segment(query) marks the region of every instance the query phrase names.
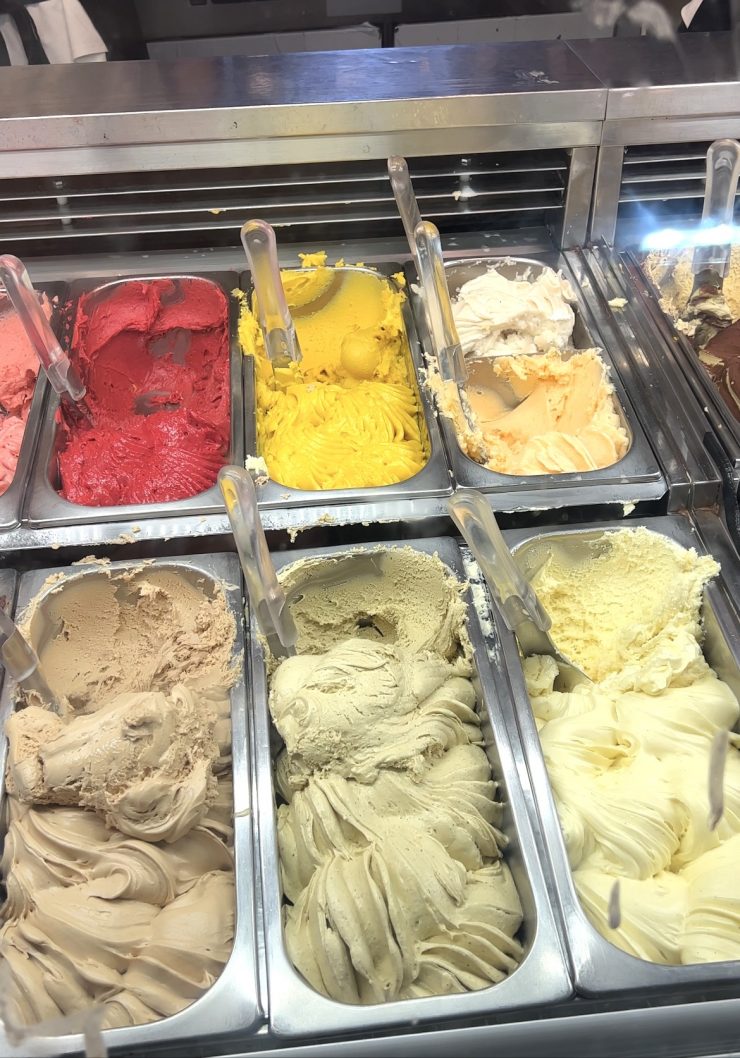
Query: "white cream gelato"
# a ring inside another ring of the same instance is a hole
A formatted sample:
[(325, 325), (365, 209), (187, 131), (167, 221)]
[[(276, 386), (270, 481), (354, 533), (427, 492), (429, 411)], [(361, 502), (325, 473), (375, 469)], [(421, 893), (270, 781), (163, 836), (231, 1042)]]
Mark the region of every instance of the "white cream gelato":
[(525, 353), (547, 352), (551, 349), (565, 350), (573, 332), (575, 317), (571, 304), (575, 299), (571, 286), (563, 276), (548, 267), (531, 281), (526, 278), (509, 280), (492, 266), (488, 271), (465, 283), (453, 302), (453, 315), (464, 354), (480, 357), (510, 356)]

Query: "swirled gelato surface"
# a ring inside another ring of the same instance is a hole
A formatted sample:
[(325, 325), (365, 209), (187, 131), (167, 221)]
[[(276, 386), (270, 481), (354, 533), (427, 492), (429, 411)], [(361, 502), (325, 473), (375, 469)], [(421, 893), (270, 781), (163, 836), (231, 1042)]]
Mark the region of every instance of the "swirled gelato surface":
[(542, 355), (504, 356), (470, 363), (466, 395), (475, 429), (465, 419), (454, 382), (443, 382), (435, 372), (430, 372), (429, 379), (441, 412), (452, 419), (462, 451), (482, 465), (499, 473), (514, 475), (561, 474), (595, 470), (613, 465), (625, 455), (629, 447), (629, 438), (616, 409), (614, 389), (597, 350), (577, 351), (566, 359), (555, 348)]
[(518, 278), (509, 279), (493, 267), (463, 284), (453, 303), (453, 312), (467, 363), (468, 378), (463, 397), (469, 414), (465, 415), (456, 385), (441, 379), (435, 363), (431, 363), (427, 381), (441, 413), (452, 420), (462, 452), (489, 470), (508, 475), (531, 476), (586, 472), (609, 467), (619, 461), (629, 449), (629, 438), (618, 410), (614, 388), (598, 349), (572, 349), (572, 338), (575, 320), (572, 288), (562, 275), (547, 267), (532, 277), (525, 267)]
[(62, 407), (59, 412), (64, 442), (58, 456), (62, 495), (73, 503), (96, 506), (166, 502), (188, 498), (211, 488), (228, 453), (230, 432), (230, 361), (227, 299), (216, 283), (188, 276), (180, 279), (129, 280), (82, 296), (77, 307), (71, 355), (84, 383), (91, 421), (71, 415)]
[(573, 331), (575, 318), (571, 304), (575, 299), (571, 286), (561, 274), (550, 268), (545, 268), (533, 278), (528, 278), (525, 271), (522, 278), (509, 279), (495, 268), (491, 268), (463, 284), (453, 302), (453, 315), (464, 353), (480, 357), (513, 356), (522, 353), (543, 353), (552, 348), (562, 351), (566, 349)]
[(268, 705), (285, 745), (276, 761), (276, 782), (282, 800), (278, 812), (278, 836), (285, 905), (285, 943), (292, 962), (315, 989), (341, 1002), (372, 1003), (485, 988), (512, 974), (524, 955), (518, 935), (523, 913), (512, 877), (502, 853), (507, 841), (499, 828), (503, 810), (482, 741), (460, 585), (437, 559), (405, 548), (296, 563), (281, 574), (299, 630), (298, 653), (273, 667)]
[(293, 314), (303, 358), (300, 364), (273, 374), (256, 317), (244, 302), (239, 327), (243, 351), (255, 358), (258, 453), (266, 462), (271, 479), (289, 487), (310, 490), (381, 486), (405, 481), (424, 467), (429, 455), (429, 445), (401, 312), (405, 294), (381, 277), (366, 271), (327, 268), (325, 254), (301, 255), (305, 271), (287, 269), (281, 273), (287, 300)]
[[(720, 569), (711, 557), (702, 557), (645, 528), (605, 533), (569, 552), (555, 540), (550, 554), (532, 581), (553, 622), (551, 632), (557, 645), (596, 681), (565, 694), (552, 689), (557, 672), (551, 658), (525, 659), (525, 675), (576, 887), (586, 914), (601, 933), (627, 953), (655, 962), (677, 964), (740, 958), (740, 921), (737, 914), (737, 879), (740, 868), (740, 756), (737, 735), (730, 735), (724, 782), (725, 811), (716, 829), (709, 829), (709, 772), (711, 747), (718, 732), (735, 730), (740, 708), (731, 688), (717, 677), (702, 654), (701, 611), (704, 587)], [(615, 930), (608, 927), (608, 900), (615, 880), (620, 879), (621, 925)]]
[(231, 951), (234, 926), (232, 837), (231, 732), (228, 689), (235, 676), (231, 661), (236, 628), (221, 588), (197, 572), (145, 566), (125, 571), (96, 567), (68, 579), (53, 577), (27, 611), (23, 627), (40, 656), (47, 679), (63, 705), (59, 716), (33, 701), (21, 703), (8, 722), (9, 755), (6, 776), (8, 828), (3, 848), (2, 875), (6, 890), (0, 939), (9, 976), (6, 1008), (14, 1024), (27, 1025), (101, 1006), (104, 1027), (138, 1024), (175, 1014), (203, 994), (217, 978)]

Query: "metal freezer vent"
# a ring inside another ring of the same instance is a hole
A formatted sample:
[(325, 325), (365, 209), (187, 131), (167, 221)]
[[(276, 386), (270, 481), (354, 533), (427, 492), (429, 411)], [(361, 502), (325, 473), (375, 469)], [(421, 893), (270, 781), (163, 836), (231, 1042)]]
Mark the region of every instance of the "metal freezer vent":
[[(672, 226), (683, 227), (694, 224), (701, 220), (705, 179), (706, 154), (710, 142), (683, 144), (634, 146), (625, 149), (617, 219), (618, 231), (631, 230), (649, 231)], [(736, 199), (736, 220), (740, 218), (740, 193)]]
[[(34, 256), (85, 252), (234, 246), (243, 220), (259, 215), (277, 227), (281, 241), (303, 243), (361, 235), (402, 235), (402, 231), (387, 176), (384, 159), (357, 162), (185, 171), (165, 171), (0, 181), (0, 245), (7, 251)], [(422, 213), (446, 232), (465, 230), (503, 230), (525, 225), (554, 227), (561, 218), (569, 169), (569, 154), (561, 149), (528, 152), (408, 159)]]

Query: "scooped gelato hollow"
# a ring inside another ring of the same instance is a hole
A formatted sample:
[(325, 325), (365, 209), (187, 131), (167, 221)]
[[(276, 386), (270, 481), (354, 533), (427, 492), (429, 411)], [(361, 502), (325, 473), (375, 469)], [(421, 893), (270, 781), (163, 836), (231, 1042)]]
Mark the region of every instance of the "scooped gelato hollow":
[(160, 503), (185, 499), (211, 488), (228, 454), (230, 437), (230, 359), (227, 298), (213, 281), (190, 278), (125, 281), (82, 296), (77, 307), (70, 355), (86, 387), (86, 401), (92, 421), (60, 408), (63, 443), (58, 454), (62, 496), (74, 503), (95, 506)]
[(293, 316), (303, 358), (301, 363), (274, 376), (255, 315), (244, 300), (239, 329), (243, 351), (255, 359), (257, 454), (265, 460), (271, 478), (287, 487), (310, 490), (383, 486), (407, 480), (425, 466), (429, 456), (429, 444), (401, 311), (405, 293), (390, 281), (367, 270), (326, 267), (326, 254), (300, 255), (305, 271), (285, 269), (281, 274), (287, 300)]
[(8, 830), (1, 859), (5, 891), (0, 936), (7, 973), (6, 1009), (13, 1024), (23, 1025), (74, 1014), (95, 1005), (103, 1008), (103, 1028), (140, 1024), (177, 1013), (204, 993), (216, 980), (230, 954), (234, 930), (233, 810), (229, 687), (235, 678), (232, 658), (236, 626), (220, 585), (210, 586), (188, 571), (144, 566), (131, 570), (96, 569), (68, 579), (52, 578), (28, 610), (22, 629), (37, 650), (46, 678), (62, 704), (61, 716), (34, 702), (22, 703), (6, 724), (9, 748), (6, 776)]
[(452, 421), (461, 451), (486, 468), (501, 474), (521, 476), (554, 475), (592, 471), (615, 465), (629, 450), (629, 437), (618, 410), (614, 388), (598, 349), (573, 350), (571, 343), (575, 320), (572, 288), (562, 275), (547, 267), (533, 275), (526, 266), (519, 277), (507, 278), (493, 266), (462, 285), (451, 306), (467, 365), (468, 379), (463, 396), (469, 414), (464, 414), (456, 384), (441, 379), (436, 364), (431, 362), (427, 380), (441, 413)]
[[(677, 964), (740, 958), (736, 889), (740, 862), (740, 756), (737, 735), (730, 734), (725, 776), (725, 811), (716, 829), (710, 830), (708, 781), (711, 747), (718, 732), (735, 730), (740, 708), (732, 690), (718, 678), (702, 655), (701, 609), (704, 586), (719, 571), (716, 563), (643, 528), (606, 533), (587, 547), (568, 552), (555, 541), (551, 555), (531, 580), (552, 620), (551, 634), (557, 645), (595, 680), (566, 694), (552, 689), (557, 670), (551, 658), (526, 658), (524, 670), (576, 888), (587, 916), (605, 937), (627, 953), (658, 963)], [(609, 897), (616, 878), (621, 884), (621, 923), (616, 930), (608, 926)]]
[(498, 473), (514, 475), (561, 474), (595, 470), (613, 465), (628, 452), (629, 438), (616, 407), (614, 390), (597, 349), (574, 352), (566, 359), (555, 349), (547, 353), (514, 357), (506, 356), (470, 363), (466, 396), (476, 429), (472, 428), (462, 411), (454, 382), (443, 382), (435, 370), (429, 372), (429, 383), (436, 395), (440, 411), (453, 421), (461, 449), (478, 463)]
[[(502, 852), (507, 842), (501, 831), (502, 809), (482, 742), (461, 586), (437, 559), (406, 548), (299, 562), (280, 573), (299, 632), (298, 654), (271, 666), (269, 709), (285, 744), (276, 762), (276, 783), (285, 803), (278, 808), (278, 836), (285, 905), (284, 936), (290, 960), (316, 990), (340, 1002), (370, 1003), (475, 990), (493, 985), (514, 971), (524, 956), (518, 937), (523, 909)], [(310, 576), (318, 568), (337, 575), (319, 583)]]

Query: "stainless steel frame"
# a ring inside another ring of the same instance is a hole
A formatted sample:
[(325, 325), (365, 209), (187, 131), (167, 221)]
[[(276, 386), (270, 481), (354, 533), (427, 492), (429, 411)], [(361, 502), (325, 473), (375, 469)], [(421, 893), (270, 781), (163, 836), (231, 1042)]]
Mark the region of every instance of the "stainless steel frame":
[(639, 295), (643, 313), (651, 320), (661, 338), (666, 357), (671, 360), (679, 374), (685, 377), (694, 399), (696, 407), (700, 408), (708, 423), (707, 428), (713, 429), (735, 470), (736, 483), (740, 481), (740, 421), (734, 417), (722, 398), (686, 335), (679, 331), (672, 320), (662, 309), (659, 302), (660, 294), (642, 269), (640, 259), (631, 251), (624, 251), (619, 255), (626, 272)]
[[(350, 489), (316, 490), (299, 490), (272, 480), (256, 486), (260, 510), (266, 510), (286, 507), (311, 507), (323, 510), (339, 505), (388, 504), (404, 499), (418, 499), (451, 493), (451, 481), (436, 420), (424, 398), (419, 376), (422, 365), (421, 351), (408, 301), (402, 307), (403, 320), (409, 345), (410, 361), (419, 401), (420, 409), (428, 436), (430, 451), (428, 462), (420, 471), (404, 482), (385, 486)], [(256, 428), (256, 400), (254, 359), (245, 355), (245, 399), (246, 451), (248, 455), (259, 455)], [(368, 268), (346, 266), (338, 270), (345, 272), (360, 271), (365, 272), (384, 282), (395, 285), (392, 277)], [(251, 300), (252, 288), (245, 275), (243, 283)], [(309, 271), (304, 269), (289, 269), (296, 272)]]
[[(257, 790), (259, 850), (263, 891), (270, 1018), (270, 1027), (276, 1035), (288, 1037), (356, 1032), (367, 1033), (388, 1026), (411, 1021), (415, 1024), (543, 1006), (568, 999), (571, 989), (543, 870), (534, 842), (506, 729), (501, 723), (493, 674), (487, 665), (483, 637), (468, 593), (468, 626), (477, 672), (482, 727), (494, 775), (502, 784), (502, 796), (507, 808), (503, 829), (510, 839), (505, 855), (513, 874), (525, 912), (524, 939), (527, 954), (517, 970), (506, 980), (478, 992), (364, 1006), (337, 1003), (317, 993), (292, 967), (284, 947), (281, 909), (282, 899), (276, 831), (276, 811), (271, 748), (276, 734), (270, 719), (267, 701), (268, 686), (264, 653), (254, 625), (251, 630), (251, 671), (255, 734), (254, 744)], [(462, 580), (465, 574), (459, 550), (451, 538), (382, 543), (383, 549), (408, 546), (427, 554), (435, 554)], [(341, 546), (273, 555), (279, 570), (299, 559), (367, 553), (367, 547), (351, 548)]]
[[(498, 473), (481, 466), (461, 451), (451, 419), (440, 413), (439, 421), (457, 487), (479, 489), (494, 496), (496, 510), (506, 511), (547, 508), (554, 504), (559, 507), (605, 503), (623, 504), (649, 499), (657, 499), (665, 494), (667, 485), (624, 384), (616, 360), (616, 350), (607, 347), (596, 330), (595, 318), (579, 284), (575, 282), (564, 256), (552, 253), (539, 255), (535, 258), (500, 258), (490, 257), (450, 261), (444, 263), (450, 293), (454, 298), (463, 283), (491, 268), (495, 268), (509, 278), (522, 274), (528, 269), (535, 275), (547, 266), (562, 270), (571, 281), (576, 295), (576, 323), (573, 340), (576, 349), (599, 347), (615, 389), (617, 408), (630, 440), (628, 452), (615, 464), (602, 470), (555, 475), (519, 476)], [(419, 331), (427, 335), (423, 309), (418, 297), (414, 297), (413, 304)]]
[[(230, 691), (232, 735), (232, 765), (234, 788), (234, 855), (236, 912), (234, 946), (230, 957), (217, 981), (201, 998), (177, 1014), (147, 1025), (105, 1030), (102, 1034), (106, 1047), (152, 1047), (165, 1041), (181, 1043), (253, 1030), (262, 1015), (258, 992), (250, 761), (247, 712), (247, 693), (243, 667), (240, 663), (237, 679)], [(153, 559), (153, 568), (166, 568), (204, 584), (223, 584), (227, 604), (235, 619), (237, 631), (234, 658), (240, 661), (245, 653), (245, 634), (240, 571), (237, 556), (228, 554), (214, 554), (191, 557)], [(123, 561), (103, 565), (91, 564), (81, 567), (60, 567), (24, 573), (20, 578), (15, 614), (20, 616), (39, 593), (44, 598), (63, 590), (72, 580), (114, 572), (142, 569), (142, 562)], [(85, 1042), (81, 1035), (68, 1035), (55, 1038), (54, 1053), (85, 1052)], [(6, 680), (0, 699), (0, 725), (2, 729), (14, 706), (15, 684)], [(0, 741), (0, 771), (4, 776), (7, 757), (7, 739)], [(11, 1048), (4, 1030), (0, 1029), (0, 1050), (6, 1054)], [(4, 805), (5, 788), (3, 783), (0, 806)], [(48, 585), (47, 577), (61, 577)]]
[(674, 41), (659, 40), (652, 36), (572, 41), (570, 47), (608, 90), (594, 189), (590, 238), (614, 244), (625, 147), (639, 144), (682, 143), (740, 136), (737, 85), (740, 74), (740, 53), (733, 32), (680, 34)]
[[(586, 917), (576, 893), (534, 717), (524, 681), (517, 645), (497, 614), (493, 616), (510, 689), (510, 697), (502, 696), (504, 713), (512, 735), (519, 731), (523, 765), (531, 783), (530, 807), (538, 816), (532, 823), (543, 839), (553, 871), (578, 993), (598, 997), (654, 992), (686, 994), (691, 991), (740, 981), (740, 962), (677, 966), (658, 965), (627, 955), (604, 938)], [(740, 568), (737, 561), (725, 564), (719, 581), (708, 585), (705, 595), (706, 654), (720, 676), (740, 694), (740, 647), (738, 643), (738, 613), (730, 600), (740, 598)], [(689, 517), (677, 515), (633, 521), (686, 547), (694, 547), (702, 554), (717, 550), (726, 557), (731, 546), (717, 517), (705, 517), (700, 532)], [(511, 530), (504, 536), (525, 570), (528, 549), (545, 541), (569, 538), (589, 540), (621, 528), (614, 523), (600, 522), (573, 529)]]
[[(634, 367), (631, 394), (639, 390), (639, 401), (650, 427), (650, 439), (658, 454), (669, 484), (669, 512), (690, 507), (712, 506), (719, 501), (719, 475), (703, 441), (710, 426), (705, 414), (705, 404), (699, 404), (680, 371), (676, 369), (670, 350), (666, 352), (665, 343), (642, 308), (640, 299), (619, 258), (605, 246), (597, 245), (588, 250), (576, 249), (565, 253), (580, 284), (587, 285), (600, 306), (602, 318), (609, 323), (613, 344)], [(614, 299), (625, 302), (620, 308), (613, 307)]]
[[(321, 77), (317, 79), (314, 56), (297, 54), (196, 60), (182, 63), (129, 62), (116, 77), (89, 64), (56, 68), (51, 74), (19, 68), (0, 108), (0, 177), (62, 176), (73, 173), (123, 172), (134, 169), (185, 169), (323, 161), (402, 154), (411, 156), (508, 149), (597, 146), (607, 91), (564, 42), (560, 40), (502, 45), (376, 50), (322, 55)], [(49, 91), (54, 100), (64, 99), (63, 113), (49, 114)]]
[[(60, 399), (51, 392), (41, 426), (41, 438), (34, 463), (31, 483), (23, 520), (35, 528), (129, 520), (134, 522), (143, 519), (181, 515), (206, 515), (225, 511), (220, 490), (217, 483), (204, 492), (183, 500), (165, 503), (93, 507), (72, 503), (58, 493), (57, 451), (62, 441), (61, 429), (56, 419)], [(238, 305), (231, 292), (238, 284), (237, 273), (214, 273), (209, 275), (201, 275), (165, 277), (161, 275), (140, 275), (104, 282), (94, 279), (72, 283), (70, 295), (77, 300), (82, 294), (98, 289), (104, 289), (132, 281), (168, 278), (192, 278), (218, 285), (227, 297), (229, 308), (230, 395), (231, 399), (230, 450), (225, 461), (242, 465), (244, 457), (242, 357), (237, 334)]]

